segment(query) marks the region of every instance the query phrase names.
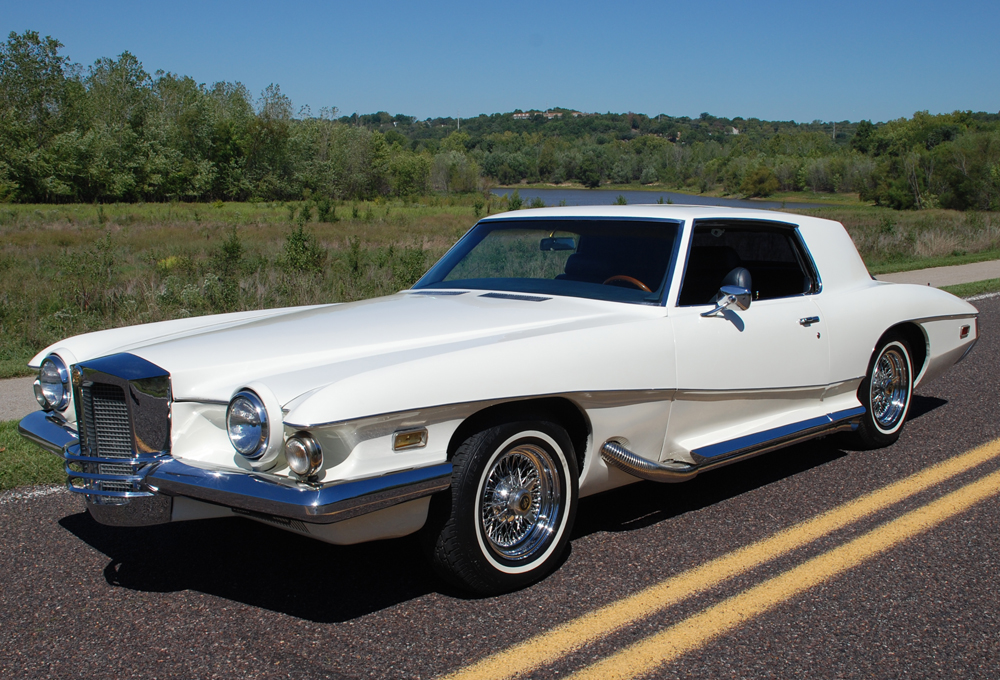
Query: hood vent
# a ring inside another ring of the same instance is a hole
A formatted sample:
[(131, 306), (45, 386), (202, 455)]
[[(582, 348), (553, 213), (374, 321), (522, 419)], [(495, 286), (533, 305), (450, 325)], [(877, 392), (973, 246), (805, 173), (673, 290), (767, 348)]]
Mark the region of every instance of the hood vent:
[(546, 297), (517, 294), (491, 292), (479, 296), (479, 297), (486, 298), (504, 299), (525, 301), (538, 302), (549, 300), (552, 298)]

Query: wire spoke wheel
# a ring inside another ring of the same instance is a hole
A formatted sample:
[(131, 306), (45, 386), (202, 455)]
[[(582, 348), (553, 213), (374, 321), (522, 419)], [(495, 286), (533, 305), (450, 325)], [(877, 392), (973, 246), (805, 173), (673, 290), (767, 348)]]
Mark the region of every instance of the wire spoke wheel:
[(875, 366), (870, 385), (870, 396), (873, 418), (882, 429), (888, 430), (894, 427), (903, 416), (908, 402), (910, 385), (908, 362), (899, 348), (890, 345), (879, 357)]
[(559, 564), (568, 546), (579, 495), (579, 475), (573, 443), (565, 428), (552, 420), (523, 418), (493, 424), (467, 436), (454, 452), (451, 493), (432, 498), (425, 534), (432, 561), (438, 574), (456, 586), (480, 594), (495, 594), (515, 590), (540, 580)]
[(856, 431), (852, 434), (853, 445), (865, 450), (889, 446), (897, 440), (904, 426), (913, 394), (914, 372), (919, 373), (919, 367), (914, 368), (909, 341), (900, 334), (888, 334), (878, 343), (869, 364), (868, 372), (858, 389), (858, 399), (866, 412), (861, 418)]
[(547, 450), (535, 444), (520, 444), (499, 455), (486, 475), (481, 494), (479, 518), (483, 534), (493, 550), (505, 559), (515, 561), (531, 558), (549, 540), (560, 520), (562, 489), (555, 463)]

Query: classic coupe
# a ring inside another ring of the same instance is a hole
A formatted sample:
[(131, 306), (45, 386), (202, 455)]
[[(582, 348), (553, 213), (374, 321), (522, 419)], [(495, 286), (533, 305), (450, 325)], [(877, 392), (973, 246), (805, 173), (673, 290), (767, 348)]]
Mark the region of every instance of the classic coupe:
[(915, 387), (932, 380), (967, 355), (978, 338), (977, 309), (939, 289), (874, 281), (842, 225), (833, 221), (777, 212), (697, 206), (635, 206), (529, 209), (483, 218), (411, 288), (390, 296), (351, 303), (254, 311), (176, 320), (78, 335), (45, 348), (30, 364), (39, 370), (34, 393), (42, 408), (19, 423), (22, 435), (65, 458), (69, 490), (82, 495), (95, 521), (128, 527), (218, 517), (245, 517), (334, 544), (351, 544), (419, 532), (438, 573), (463, 588), (487, 595), (523, 587), (550, 572), (566, 549), (580, 498), (641, 480), (674, 482), (775, 449), (841, 431), (865, 449), (890, 445), (901, 435)]

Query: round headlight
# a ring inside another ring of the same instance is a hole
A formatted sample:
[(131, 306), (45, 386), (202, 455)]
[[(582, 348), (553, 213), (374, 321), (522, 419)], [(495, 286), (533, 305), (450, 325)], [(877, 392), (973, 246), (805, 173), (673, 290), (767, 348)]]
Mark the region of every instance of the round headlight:
[(269, 428), (266, 410), (262, 401), (253, 391), (241, 391), (231, 401), (227, 410), (227, 428), (229, 437), (234, 447), (240, 454), (249, 459), (256, 459), (263, 455), (266, 450), (269, 436)]
[(65, 410), (69, 403), (70, 399), (69, 371), (64, 361), (58, 355), (50, 355), (42, 362), (39, 372), (39, 376), (33, 384), (36, 399), (44, 410)]
[(305, 432), (300, 432), (288, 439), (285, 445), (285, 457), (290, 469), (295, 473), (301, 476), (311, 476), (321, 468), (323, 461), (323, 455), (318, 442)]

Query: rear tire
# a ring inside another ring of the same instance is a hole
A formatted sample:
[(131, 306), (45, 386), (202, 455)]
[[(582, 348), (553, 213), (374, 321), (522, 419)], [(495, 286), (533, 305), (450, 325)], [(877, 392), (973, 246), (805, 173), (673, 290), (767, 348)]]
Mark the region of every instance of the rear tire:
[(432, 564), (441, 577), (460, 588), (482, 595), (491, 595), (522, 588), (544, 577), (559, 563), (568, 544), (578, 502), (578, 470), (572, 444), (564, 429), (551, 421), (536, 420), (506, 423), (485, 429), (465, 440), (454, 454), (450, 500), (447, 495), (436, 498), (427, 536)]
[(913, 372), (912, 353), (906, 340), (900, 335), (887, 335), (882, 338), (870, 362), (868, 372), (859, 389), (858, 398), (867, 410), (855, 434), (855, 440), (863, 449), (874, 449), (891, 445), (898, 439), (903, 428), (912, 399), (913, 385)]

